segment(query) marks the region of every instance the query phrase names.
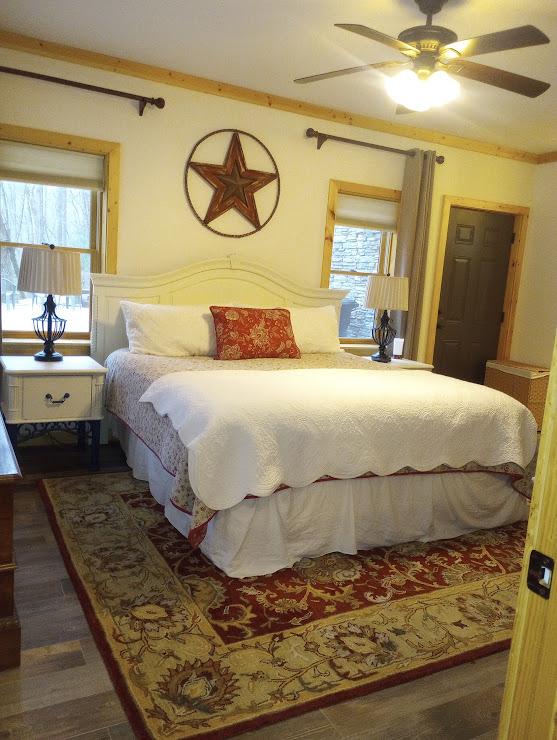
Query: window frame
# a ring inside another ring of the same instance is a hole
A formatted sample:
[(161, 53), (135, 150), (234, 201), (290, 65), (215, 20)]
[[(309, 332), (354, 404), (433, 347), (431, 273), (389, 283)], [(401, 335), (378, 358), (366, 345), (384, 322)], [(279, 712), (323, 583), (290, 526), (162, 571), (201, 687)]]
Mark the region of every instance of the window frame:
[[(120, 143), (95, 139), (67, 134), (0, 123), (0, 140), (12, 141), (20, 143), (70, 150), (104, 156), (104, 190), (97, 193), (92, 191), (91, 226), (91, 241), (95, 240), (95, 245), (90, 244), (90, 249), (67, 248), (73, 251), (91, 253), (91, 272), (103, 272), (115, 274), (117, 265), (117, 251), (119, 199)], [(3, 339), (37, 339), (33, 331), (3, 330)], [(40, 179), (26, 180), (44, 184), (72, 187), (71, 177), (63, 184), (58, 178), (50, 178), (46, 175)], [(66, 339), (90, 339), (90, 332), (66, 332), (62, 341)], [(8, 242), (0, 242), (0, 248), (9, 247), (40, 246)]]
[[(342, 219), (337, 219), (336, 215), (338, 195), (347, 195), (365, 197), (376, 200), (385, 200), (391, 202), (400, 203), (402, 191), (374, 186), (331, 179), (329, 184), (321, 280), (321, 287), (330, 288), (330, 274), (339, 274), (357, 277), (372, 274), (367, 272), (337, 270), (331, 267), (333, 250), (334, 230), (336, 225), (367, 229), (373, 228), (370, 224)], [(380, 259), (380, 274), (386, 274), (390, 271), (394, 262), (396, 247), (396, 234), (392, 232), (382, 231)], [(344, 344), (373, 344), (372, 337), (339, 337)]]

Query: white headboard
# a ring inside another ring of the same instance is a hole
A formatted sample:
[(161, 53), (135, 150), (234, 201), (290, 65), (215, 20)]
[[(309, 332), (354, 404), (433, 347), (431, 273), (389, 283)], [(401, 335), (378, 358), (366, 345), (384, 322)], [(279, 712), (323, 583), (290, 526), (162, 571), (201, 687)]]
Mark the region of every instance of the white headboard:
[(334, 304), (339, 313), (341, 301), (348, 291), (304, 287), (260, 264), (247, 261), (233, 255), (228, 257), (195, 263), (178, 270), (149, 277), (143, 276), (123, 276), (104, 274), (93, 274), (91, 356), (102, 364), (113, 350), (127, 346), (124, 322), (120, 307), (120, 300), (131, 300), (143, 303), (184, 305), (191, 304), (225, 304), (230, 303), (272, 307), (277, 306), (317, 306)]

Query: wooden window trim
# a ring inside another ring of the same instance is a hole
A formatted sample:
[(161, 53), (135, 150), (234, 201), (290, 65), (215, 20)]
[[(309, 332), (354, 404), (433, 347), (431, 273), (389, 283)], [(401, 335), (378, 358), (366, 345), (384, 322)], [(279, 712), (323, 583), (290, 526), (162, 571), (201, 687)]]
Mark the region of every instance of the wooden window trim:
[[(336, 217), (337, 201), (339, 195), (362, 196), (377, 200), (384, 200), (399, 203), (401, 199), (401, 191), (363, 184), (330, 179), (329, 186), (325, 230), (321, 279), (321, 287), (328, 288), (331, 273), (359, 275), (359, 273), (331, 269), (335, 224), (350, 225), (344, 220), (337, 221)], [(380, 268), (382, 272), (388, 272), (394, 255), (394, 250), (396, 234), (390, 239), (385, 231), (382, 237)], [(351, 344), (372, 343), (371, 337), (362, 337), (356, 338), (340, 337), (342, 344)], [(358, 223), (357, 228), (377, 228)], [(390, 243), (385, 243), (388, 238)], [(364, 275), (372, 273), (360, 273)]]
[[(4, 355), (20, 355), (31, 356), (43, 348), (43, 344), (35, 335), (33, 339), (25, 338), (3, 338), (2, 351)], [(56, 348), (61, 351), (65, 355), (84, 355), (86, 356), (90, 354), (90, 339), (69, 339), (65, 333), (63, 339), (56, 341)]]

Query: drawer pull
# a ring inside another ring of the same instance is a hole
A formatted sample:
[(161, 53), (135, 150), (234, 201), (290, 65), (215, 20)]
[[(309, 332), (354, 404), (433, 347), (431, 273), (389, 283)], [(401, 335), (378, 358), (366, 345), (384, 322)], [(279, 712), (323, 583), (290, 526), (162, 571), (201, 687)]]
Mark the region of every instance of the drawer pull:
[(45, 399), (48, 403), (53, 405), (56, 404), (63, 404), (66, 400), (70, 398), (70, 394), (66, 392), (63, 396), (63, 397), (58, 400), (53, 400), (52, 394), (48, 393), (45, 395)]

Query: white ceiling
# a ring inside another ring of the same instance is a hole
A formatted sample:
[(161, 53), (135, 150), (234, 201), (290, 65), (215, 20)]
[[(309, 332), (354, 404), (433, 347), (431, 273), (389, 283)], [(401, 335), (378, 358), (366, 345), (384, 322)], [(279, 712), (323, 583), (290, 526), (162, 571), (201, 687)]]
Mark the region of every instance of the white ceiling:
[(365, 72), (301, 86), (293, 83), (294, 78), (365, 63), (405, 59), (397, 51), (334, 27), (335, 23), (360, 23), (396, 37), (402, 29), (426, 22), (413, 0), (92, 0), (3, 0), (0, 6), (0, 27), (7, 30), (79, 47), (360, 114), (538, 152), (557, 150), (557, 0), (450, 0), (433, 22), (453, 29), (461, 39), (525, 24), (535, 25), (552, 39), (548, 45), (483, 55), (476, 61), (553, 83), (551, 88), (539, 98), (531, 99), (469, 80), (462, 80), (461, 98), (444, 109), (396, 116), (393, 103), (387, 98), (379, 72)]

